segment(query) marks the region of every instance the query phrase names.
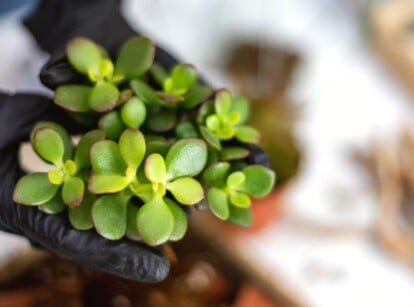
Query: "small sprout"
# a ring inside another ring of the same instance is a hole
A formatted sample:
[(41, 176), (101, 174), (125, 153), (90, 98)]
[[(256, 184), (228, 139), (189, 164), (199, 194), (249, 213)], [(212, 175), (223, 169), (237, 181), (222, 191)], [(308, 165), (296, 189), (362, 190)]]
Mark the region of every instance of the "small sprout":
[(163, 85), (164, 91), (169, 94), (176, 96), (180, 96), (186, 93), (191, 86), (197, 81), (197, 73), (194, 67), (190, 65), (183, 64), (179, 64), (174, 66), (172, 70), (170, 75), (164, 80)]
[(143, 102), (143, 101), (136, 97), (134, 97), (130, 99), (122, 106), (120, 113), (123, 122), (127, 127), (132, 128), (138, 129), (144, 122), (146, 118), (146, 108)]

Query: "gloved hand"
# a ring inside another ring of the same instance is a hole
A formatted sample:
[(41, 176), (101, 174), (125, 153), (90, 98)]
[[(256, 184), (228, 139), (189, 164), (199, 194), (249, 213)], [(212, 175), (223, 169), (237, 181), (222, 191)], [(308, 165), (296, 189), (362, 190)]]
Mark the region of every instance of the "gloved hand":
[(18, 156), (18, 151), (20, 143), (28, 140), (31, 129), (36, 122), (42, 120), (52, 120), (60, 123), (71, 133), (77, 133), (82, 132), (82, 128), (78, 123), (71, 120), (64, 111), (56, 106), (48, 99), (42, 96), (21, 94), (12, 96), (0, 93), (0, 228), (13, 233), (23, 235), (33, 242), (65, 258), (117, 275), (138, 281), (153, 282), (162, 280), (169, 272), (169, 263), (159, 250), (149, 247), (143, 243), (130, 241), (126, 239), (115, 241), (106, 240), (97, 234), (94, 230), (86, 231), (77, 231), (71, 226), (65, 213), (58, 215), (50, 215), (42, 212), (35, 207), (25, 206), (14, 203), (12, 197), (14, 187), (17, 181), (24, 173), (19, 165)]

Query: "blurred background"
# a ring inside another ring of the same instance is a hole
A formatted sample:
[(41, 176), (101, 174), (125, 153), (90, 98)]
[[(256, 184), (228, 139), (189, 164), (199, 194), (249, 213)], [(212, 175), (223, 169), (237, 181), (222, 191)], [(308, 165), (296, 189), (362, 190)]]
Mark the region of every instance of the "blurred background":
[[(173, 265), (170, 277), (159, 285), (137, 284), (96, 272), (32, 248), (24, 239), (0, 232), (0, 306), (284, 306), (340, 307), (345, 306), (413, 306), (414, 296), (414, 0), (379, 1), (359, 0), (208, 0), (124, 0), (123, 14), (130, 24), (186, 62), (194, 64), (205, 78), (216, 87), (227, 87), (253, 101), (251, 124), (262, 131), (264, 143), (278, 177), (277, 185), (270, 196), (254, 203), (254, 226), (246, 229), (221, 224), (202, 213), (193, 215), (190, 230), (183, 241), (164, 248)], [(34, 5), (31, 1), (14, 1), (13, 8), (0, 5), (0, 90), (9, 92), (34, 91), (51, 95), (38, 81), (38, 71), (48, 58), (41, 52), (20, 21)]]

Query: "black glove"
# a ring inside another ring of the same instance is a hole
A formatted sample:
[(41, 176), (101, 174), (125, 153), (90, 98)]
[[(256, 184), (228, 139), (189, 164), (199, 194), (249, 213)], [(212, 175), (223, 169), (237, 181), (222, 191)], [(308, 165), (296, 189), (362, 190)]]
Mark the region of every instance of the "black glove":
[(143, 243), (130, 241), (126, 239), (115, 241), (106, 240), (93, 231), (80, 231), (73, 229), (68, 220), (66, 214), (54, 215), (46, 214), (34, 207), (20, 205), (13, 202), (12, 196), (14, 187), (17, 181), (24, 173), (19, 166), (18, 151), (20, 143), (28, 140), (31, 129), (36, 122), (42, 120), (52, 120), (60, 123), (71, 133), (77, 133), (82, 132), (81, 126), (70, 119), (65, 112), (56, 106), (49, 99), (35, 95), (11, 95), (0, 94), (0, 218), (0, 227), (7, 231), (25, 236), (34, 243), (43, 247), (65, 258), (114, 274), (138, 281), (155, 282), (165, 278), (169, 270), (169, 263), (159, 250), (149, 247)]

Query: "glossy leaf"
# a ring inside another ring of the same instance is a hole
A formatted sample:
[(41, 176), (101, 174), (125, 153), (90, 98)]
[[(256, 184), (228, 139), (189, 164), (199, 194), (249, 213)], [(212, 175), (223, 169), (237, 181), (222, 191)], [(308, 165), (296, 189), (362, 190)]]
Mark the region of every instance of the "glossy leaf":
[(90, 94), (92, 90), (91, 86), (67, 84), (63, 84), (65, 85), (61, 85), (56, 89), (54, 99), (55, 104), (67, 110), (75, 112), (86, 112), (90, 110), (89, 103), (88, 104)]
[(100, 66), (102, 58), (102, 54), (99, 47), (92, 41), (88, 39), (84, 38), (73, 38), (67, 45), (66, 53), (70, 64), (78, 71), (85, 74), (87, 73), (88, 69), (92, 69), (94, 73), (98, 73)]
[(62, 170), (56, 169), (51, 169), (53, 170), (49, 170), (47, 174), (48, 175), (48, 179), (51, 183), (55, 185), (59, 185), (62, 184), (64, 178), (64, 174)]
[(104, 131), (100, 130), (92, 130), (83, 135), (80, 140), (76, 148), (75, 154), (74, 161), (78, 169), (87, 168), (91, 166), (90, 157), (90, 150), (93, 144), (101, 140), (105, 140), (105, 135)]
[(167, 93), (171, 93), (176, 95), (180, 95), (184, 94), (187, 90), (189, 88), (194, 84), (197, 79), (197, 73), (194, 67), (190, 65), (184, 64), (179, 64), (174, 66), (170, 75), (163, 83), (164, 89)]
[(166, 204), (170, 210), (173, 215), (174, 219), (174, 226), (173, 231), (169, 238), (169, 240), (173, 241), (177, 241), (182, 239), (187, 231), (188, 223), (186, 215), (181, 207), (179, 206), (173, 201), (167, 198), (163, 198)]
[(220, 159), (227, 161), (232, 160), (236, 160), (243, 159), (248, 157), (250, 153), (249, 150), (243, 147), (224, 147), (219, 153)]
[(164, 141), (150, 141), (152, 142), (148, 142), (146, 150), (146, 155), (149, 155), (153, 153), (157, 153), (163, 156), (165, 156), (167, 153), (170, 147), (170, 145), (168, 142)]
[(123, 121), (126, 126), (132, 128), (138, 128), (144, 123), (146, 116), (146, 108), (143, 102), (139, 98), (135, 97), (134, 97), (129, 100), (122, 106), (120, 114)]
[(243, 97), (234, 97), (232, 100), (231, 112), (232, 111), (237, 111), (240, 115), (239, 123), (244, 124), (248, 119), (250, 111), (249, 102)]
[(147, 125), (150, 130), (157, 132), (165, 132), (170, 130), (174, 128), (176, 125), (177, 118), (175, 112), (172, 110), (164, 110), (159, 113), (149, 115), (147, 121)]
[(136, 37), (127, 41), (122, 47), (118, 55), (115, 67), (115, 75), (122, 75), (129, 79), (137, 78), (141, 76), (151, 67), (154, 57), (155, 52), (155, 48), (151, 40), (147, 38), (143, 37)]
[(247, 143), (256, 143), (260, 142), (260, 133), (255, 129), (251, 127), (246, 126), (237, 127), (237, 128), (235, 132), (235, 136), (239, 141)]
[(150, 73), (151, 75), (159, 85), (162, 85), (167, 77), (168, 77), (168, 73), (167, 72), (162, 66), (157, 63), (153, 63), (153, 64), (150, 69)]
[(146, 147), (144, 136), (139, 130), (129, 128), (124, 131), (120, 137), (119, 142), (119, 150), (121, 155), (123, 159), (126, 163), (131, 169), (135, 173), (137, 168), (141, 163), (145, 155)]
[(240, 192), (233, 191), (230, 195), (230, 202), (235, 206), (243, 208), (247, 208), (250, 207), (251, 203), (251, 199), (250, 198), (247, 194)]
[(137, 219), (138, 207), (132, 203), (128, 203), (127, 206), (127, 221), (126, 236), (131, 239), (138, 239), (139, 237), (136, 220)]
[(124, 176), (127, 174), (125, 173), (127, 166), (123, 160), (119, 150), (118, 144), (113, 141), (109, 140), (104, 140), (95, 143), (91, 148), (91, 161), (92, 167), (96, 174), (115, 174)]
[(53, 164), (57, 166), (61, 166), (64, 154), (64, 145), (63, 141), (60, 136), (57, 132), (49, 128), (41, 128), (36, 130), (33, 136), (33, 141), (32, 145), (34, 149), (42, 159)]
[(230, 215), (228, 219), (228, 221), (236, 225), (242, 226), (243, 227), (247, 227), (251, 226), (253, 217), (252, 218), (252, 213), (250, 209), (235, 207), (237, 206), (230, 206)]
[(127, 187), (129, 183), (129, 179), (125, 176), (105, 174), (95, 174), (90, 177), (88, 181), (88, 189), (91, 193), (98, 194), (114, 193), (119, 192), (123, 190)]
[(32, 130), (30, 137), (31, 143), (35, 142), (34, 141), (34, 135), (37, 130), (43, 128), (48, 128), (52, 129), (57, 132), (60, 136), (64, 144), (64, 160), (70, 159), (72, 156), (73, 146), (71, 137), (65, 129), (60, 125), (56, 123), (47, 121), (41, 121), (36, 123)]
[(225, 118), (228, 116), (231, 109), (232, 101), (231, 93), (227, 90), (219, 90), (216, 95), (214, 107), (215, 107), (215, 111), (220, 117)]
[(238, 190), (246, 193), (254, 197), (262, 197), (268, 194), (272, 189), (274, 185), (275, 181), (275, 173), (271, 170), (262, 166), (258, 165), (252, 165), (244, 168), (242, 171), (245, 174), (246, 178), (243, 184), (238, 187)]
[(118, 111), (112, 111), (102, 116), (98, 123), (99, 128), (103, 130), (104, 131), (107, 138), (112, 140), (116, 140), (118, 139), (125, 128), (125, 126), (122, 120)]
[(193, 205), (201, 201), (204, 197), (204, 191), (201, 185), (198, 181), (193, 178), (189, 177), (183, 177), (167, 183), (167, 188), (173, 195), (178, 202), (185, 205)]
[(208, 181), (211, 182), (216, 185), (219, 182), (224, 182), (226, 175), (230, 168), (230, 163), (226, 162), (217, 162), (208, 167), (203, 173), (203, 179)]
[(176, 136), (181, 139), (182, 138), (196, 138), (199, 136), (198, 135), (197, 131), (194, 125), (190, 122), (182, 122), (176, 126), (175, 131)]
[(228, 219), (230, 214), (228, 201), (228, 197), (226, 193), (218, 188), (213, 187), (208, 190), (207, 195), (207, 199), (209, 206), (210, 209), (214, 215), (223, 220), (227, 220)]
[(145, 161), (145, 174), (148, 179), (152, 182), (165, 182), (166, 178), (166, 167), (164, 159), (160, 154), (155, 153), (148, 156)]
[(203, 102), (211, 96), (212, 92), (211, 88), (207, 86), (203, 85), (198, 85), (198, 84), (193, 86), (185, 93), (184, 98), (184, 102), (179, 106), (185, 107), (183, 108), (189, 109), (193, 108)]
[(70, 207), (76, 207), (80, 205), (82, 201), (84, 194), (84, 183), (79, 177), (75, 177), (70, 176), (66, 177), (63, 183), (62, 192), (62, 198), (64, 203)]
[(14, 190), (13, 196), (13, 200), (17, 203), (25, 205), (40, 205), (45, 203), (51, 200), (55, 195), (59, 187), (58, 185), (55, 185), (49, 182), (47, 173), (33, 173), (22, 177), (17, 183)]
[(118, 240), (122, 238), (126, 233), (127, 221), (127, 201), (118, 194), (111, 195), (107, 195), (99, 197), (94, 203), (92, 209), (92, 218), (95, 228), (100, 235), (107, 239), (112, 240)]
[(172, 234), (174, 230), (174, 216), (168, 206), (164, 202), (161, 198), (157, 198), (152, 201), (143, 205), (138, 211), (137, 220), (137, 224), (138, 232), (142, 239), (148, 244), (153, 246), (158, 245), (164, 243), (169, 239)]
[(221, 145), (220, 141), (215, 134), (205, 127), (204, 126), (200, 126), (199, 128), (202, 136), (208, 144), (218, 150), (221, 150)]
[(81, 230), (87, 230), (93, 228), (92, 215), (92, 205), (96, 200), (96, 196), (89, 193), (85, 193), (83, 200), (80, 206), (73, 208), (68, 208), (68, 216), (72, 226), (76, 229)]
[(246, 177), (243, 172), (239, 171), (237, 171), (230, 174), (227, 179), (227, 186), (232, 188), (240, 186), (246, 179)]
[(138, 80), (132, 80), (130, 84), (136, 95), (143, 100), (146, 104), (153, 105), (162, 105), (163, 103), (162, 99), (158, 97), (155, 91), (148, 85), (142, 81)]
[(168, 152), (166, 157), (167, 175), (169, 179), (172, 179), (187, 176), (192, 177), (198, 175), (202, 171), (206, 164), (207, 158), (207, 147), (204, 141), (200, 139), (192, 138), (187, 138), (179, 141), (172, 146)]
[(64, 211), (66, 207), (62, 199), (61, 195), (62, 194), (58, 191), (54, 197), (52, 199), (45, 203), (39, 206), (39, 209), (44, 212), (50, 214), (57, 214)]
[(114, 71), (114, 67), (113, 62), (109, 59), (103, 59), (100, 64), (99, 73), (100, 77), (110, 79), (112, 76)]
[(106, 112), (112, 110), (115, 106), (117, 102), (120, 93), (117, 87), (111, 83), (107, 82), (103, 82), (98, 84), (91, 90), (88, 101), (89, 107), (93, 110), (97, 112)]

